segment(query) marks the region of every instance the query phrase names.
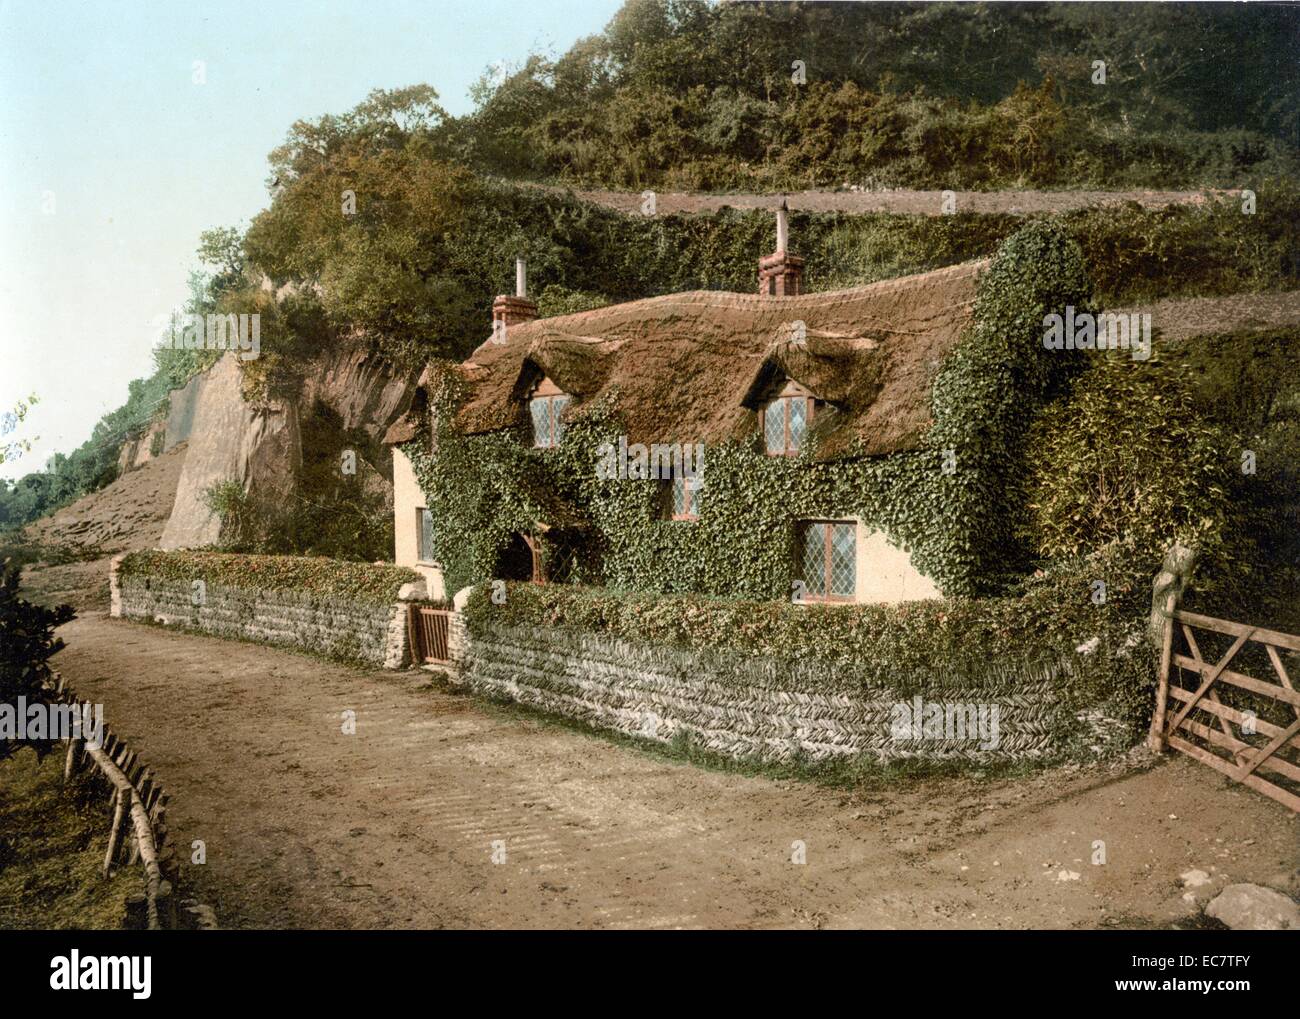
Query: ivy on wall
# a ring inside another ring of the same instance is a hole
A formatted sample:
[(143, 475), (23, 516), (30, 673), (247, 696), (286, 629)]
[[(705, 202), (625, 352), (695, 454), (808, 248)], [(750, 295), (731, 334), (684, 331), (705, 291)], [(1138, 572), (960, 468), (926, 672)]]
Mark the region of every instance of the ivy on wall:
[(1008, 239), (979, 283), (974, 325), (937, 373), (933, 395), (933, 426), (920, 450), (882, 456), (854, 456), (830, 462), (765, 456), (757, 430), (749, 442), (711, 444), (706, 448), (702, 508), (698, 522), (661, 520), (659, 482), (597, 478), (598, 448), (623, 433), (611, 405), (591, 407), (568, 425), (558, 449), (534, 450), (526, 434), (508, 431), (465, 437), (451, 424), (464, 393), (453, 370), (438, 371), (430, 398), (436, 435), (418, 437), (404, 446), (435, 521), (434, 550), (451, 591), (491, 578), (513, 534), (580, 521), (585, 551), (576, 578), (620, 590), (698, 593), (732, 598), (789, 599), (797, 519), (815, 517), (857, 517), (912, 553), (914, 565), (950, 595), (971, 595), (998, 589), (1026, 565), (1028, 554), (1018, 552), (1013, 522), (1021, 518), (1022, 436), (1036, 410), (1066, 382), (1082, 355), (1042, 349), (1042, 320), (1049, 311), (1088, 307), (1088, 285), (1080, 249), (1058, 225), (1034, 221)]

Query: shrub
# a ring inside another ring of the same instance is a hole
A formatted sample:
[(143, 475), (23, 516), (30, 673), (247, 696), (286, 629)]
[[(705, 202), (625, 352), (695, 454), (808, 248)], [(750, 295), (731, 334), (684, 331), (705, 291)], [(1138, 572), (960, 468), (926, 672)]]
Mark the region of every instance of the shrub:
[(538, 316), (545, 317), (573, 314), (606, 306), (613, 302), (603, 295), (586, 291), (573, 289), (557, 283), (545, 288), (538, 299)]
[(1229, 553), (1226, 540), (1234, 510), (1228, 491), (1235, 459), (1229, 434), (1207, 421), (1192, 400), (1190, 370), (1158, 360), (1134, 361), (1122, 350), (1119, 356), (1099, 355), (1090, 370), (1077, 381), (1072, 392), (1045, 410), (1033, 424), (1027, 443), (1029, 518), (1037, 553), (1049, 557), (1076, 555), (1118, 539), (1130, 539), (1143, 555), (1156, 558), (1174, 541), (1200, 547), (1203, 559), (1221, 559)]
[[(48, 659), (64, 647), (63, 640), (54, 636), (54, 629), (74, 618), (72, 606), (64, 605), (51, 609), (29, 603), (19, 596), (21, 567), (6, 558), (0, 573), (0, 704), (16, 707), (20, 696), (30, 703), (43, 699), (42, 687), (50, 675)], [(53, 741), (16, 740), (0, 737), (0, 761), (6, 760), (25, 745), (31, 746), (39, 758), (49, 751)]]
[(242, 484), (237, 479), (226, 479), (212, 484), (203, 491), (202, 499), (208, 510), (220, 520), (221, 540), (230, 545), (240, 545), (250, 538), (257, 521), (249, 497)]

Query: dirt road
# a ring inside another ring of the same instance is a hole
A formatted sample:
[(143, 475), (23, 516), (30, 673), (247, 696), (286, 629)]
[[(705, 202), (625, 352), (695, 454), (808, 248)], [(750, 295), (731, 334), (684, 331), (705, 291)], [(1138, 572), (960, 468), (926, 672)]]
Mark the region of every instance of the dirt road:
[[(83, 697), (104, 702), (108, 721), (139, 747), (173, 794), (170, 815), (180, 848), (202, 839), (208, 862), (184, 870), (228, 927), (1037, 927), (1168, 925), (1192, 914), (1177, 875), (1199, 867), (1220, 887), (1228, 880), (1295, 881), (1300, 858), (1300, 822), (1286, 810), (1184, 759), (1094, 773), (1056, 771), (1014, 781), (932, 780), (851, 792), (696, 768), (435, 689), (425, 673), (362, 672), (291, 653), (116, 621), (92, 612), (62, 630), (69, 645), (54, 661)], [(344, 711), (356, 712), (356, 735), (342, 733)], [(792, 863), (796, 841), (806, 846), (806, 864)], [(1104, 841), (1105, 864), (1090, 862)]]
[[(688, 215), (713, 213), (724, 207), (739, 209), (775, 209), (784, 196), (791, 210), (808, 212), (883, 213), (939, 216), (950, 210), (988, 214), (1028, 215), (1038, 213), (1055, 213), (1134, 201), (1148, 209), (1183, 204), (1199, 204), (1218, 198), (1235, 198), (1239, 191), (1167, 191), (1143, 189), (1120, 191), (1049, 191), (1026, 189), (991, 191), (955, 191), (898, 189), (882, 190), (853, 190), (848, 189), (791, 191), (786, 194), (655, 192), (655, 215)], [(642, 193), (576, 188), (572, 192), (582, 200), (630, 214), (645, 215), (645, 200)], [(554, 193), (562, 193), (567, 189), (549, 185), (527, 185)], [(944, 201), (951, 194), (951, 206)]]

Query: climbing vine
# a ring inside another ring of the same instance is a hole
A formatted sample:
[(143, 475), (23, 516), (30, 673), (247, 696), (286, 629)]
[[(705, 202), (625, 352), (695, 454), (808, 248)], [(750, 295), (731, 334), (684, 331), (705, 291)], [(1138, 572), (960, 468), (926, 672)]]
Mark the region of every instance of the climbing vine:
[(766, 457), (757, 433), (748, 441), (707, 445), (698, 522), (664, 520), (659, 481), (600, 479), (596, 470), (602, 443), (616, 443), (623, 430), (611, 402), (588, 408), (567, 426), (560, 446), (538, 451), (520, 431), (466, 437), (452, 424), (464, 390), (450, 365), (436, 373), (430, 397), (435, 440), (423, 435), (404, 446), (435, 519), (434, 549), (452, 591), (491, 577), (512, 535), (565, 519), (583, 527), (586, 554), (578, 578), (616, 589), (663, 593), (684, 592), (747, 599), (787, 599), (791, 593), (796, 519), (855, 516), (911, 552), (916, 567), (951, 595), (979, 594), (1003, 586), (1027, 558), (1016, 554), (1013, 520), (1019, 519), (1021, 438), (1036, 409), (1062, 386), (1072, 370), (1072, 353), (1042, 350), (1043, 315), (1068, 303), (1087, 307), (1087, 282), (1079, 249), (1058, 227), (1041, 222), (1028, 225), (1007, 241), (979, 283), (974, 325), (938, 372), (933, 395), (934, 424), (920, 450), (819, 462), (810, 451), (797, 458)]

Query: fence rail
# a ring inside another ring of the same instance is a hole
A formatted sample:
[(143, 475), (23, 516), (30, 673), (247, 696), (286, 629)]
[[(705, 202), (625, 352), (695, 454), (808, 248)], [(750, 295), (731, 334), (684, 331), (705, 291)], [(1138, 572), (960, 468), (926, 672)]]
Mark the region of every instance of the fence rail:
[[(178, 885), (178, 865), (166, 822), (168, 795), (157, 778), (127, 743), (105, 725), (99, 736), (98, 745), (83, 736), (68, 738), (63, 777), (66, 786), (79, 777), (97, 777), (107, 789), (111, 820), (103, 866), (105, 878), (119, 865), (141, 866), (143, 875), (143, 890), (127, 897), (127, 926), (154, 930), (178, 927), (178, 913), (175, 893)], [(79, 701), (61, 675), (55, 671), (48, 682), (46, 695), (51, 702), (70, 705), (84, 718), (90, 703)]]
[[(1300, 721), (1300, 696), (1283, 661), (1282, 652), (1300, 653), (1300, 636), (1185, 611), (1177, 606), (1178, 597), (1171, 597), (1164, 613), (1161, 665), (1150, 741), (1153, 749), (1173, 748), (1299, 813), (1300, 805)], [(1263, 647), (1276, 683), (1231, 668), (1250, 642)], [(1199, 630), (1234, 639), (1216, 662), (1206, 659), (1195, 634)], [(1230, 693), (1235, 704), (1227, 704), (1219, 692)], [(1188, 687), (1181, 684), (1184, 674), (1193, 677)]]

